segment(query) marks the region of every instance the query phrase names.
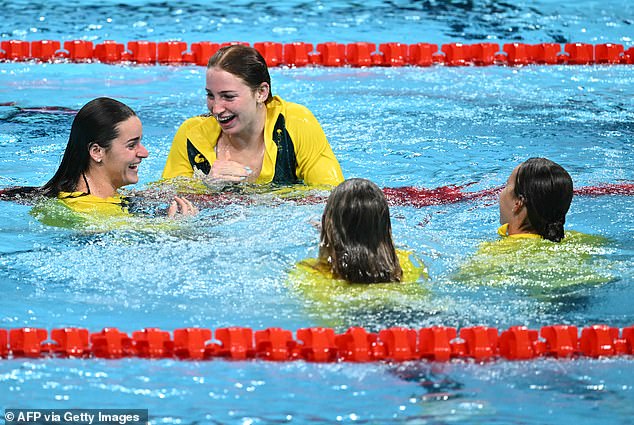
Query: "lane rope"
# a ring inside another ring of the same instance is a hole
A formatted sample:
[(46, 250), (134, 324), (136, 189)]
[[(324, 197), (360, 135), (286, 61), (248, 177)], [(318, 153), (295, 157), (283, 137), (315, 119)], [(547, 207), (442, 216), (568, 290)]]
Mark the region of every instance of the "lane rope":
[(214, 332), (207, 328), (189, 328), (175, 329), (172, 333), (156, 328), (148, 328), (128, 334), (115, 328), (105, 328), (99, 332), (92, 333), (83, 328), (56, 328), (49, 331), (41, 328), (0, 329), (0, 356), (4, 358), (40, 358), (44, 357), (117, 359), (130, 357), (160, 359), (165, 358), (184, 360), (210, 360), (214, 359), (287, 361), (302, 360), (310, 362), (372, 362), (381, 361), (396, 362), (422, 360), (445, 362), (455, 359), (470, 359), (480, 362), (498, 359), (525, 360), (547, 357), (564, 358), (630, 356), (634, 353), (634, 325), (621, 329), (602, 324), (588, 326), (579, 331), (576, 326), (557, 324), (542, 327), (539, 331), (522, 326), (513, 326), (503, 332), (493, 327), (478, 326), (461, 328), (439, 326), (417, 329), (394, 327), (373, 333), (361, 327), (351, 327), (344, 333), (338, 334), (331, 328), (317, 327), (297, 329), (294, 336), (290, 330), (275, 328), (256, 330), (246, 327), (217, 328)]
[[(350, 43), (326, 42), (316, 44), (301, 42), (284, 43), (276, 42), (255, 42), (252, 46), (260, 52), (270, 67), (284, 66), (293, 67), (314, 66), (337, 67), (345, 66), (356, 67), (384, 66), (389, 67), (413, 66), (424, 67), (435, 65), (458, 66), (480, 66), (499, 65), (516, 66), (540, 64), (551, 65), (634, 64), (634, 48), (615, 43), (590, 44), (586, 43), (541, 43), (537, 44), (507, 43), (501, 46), (497, 43), (478, 43), (470, 44), (455, 42), (440, 45), (422, 42), (411, 44), (397, 42), (381, 43), (361, 42)], [(190, 65), (206, 66), (209, 59), (220, 47), (232, 44), (251, 45), (246, 41), (218, 42), (204, 41), (191, 43), (188, 50), (187, 42), (180, 41), (165, 41), (159, 42), (142, 40), (128, 41), (126, 45), (110, 39), (97, 44), (87, 40), (70, 40), (62, 42), (55, 40), (38, 40), (29, 42), (22, 40), (5, 40), (0, 43), (0, 61), (17, 61), (89, 63), (96, 62), (111, 64), (176, 65)]]
[[(440, 186), (432, 189), (412, 186), (394, 187), (384, 187), (382, 190), (390, 206), (408, 206), (416, 208), (431, 206), (444, 205), (481, 200), (490, 201), (496, 199), (503, 187), (488, 188), (476, 191), (463, 190), (475, 183), (463, 185), (454, 185)], [(207, 205), (215, 207), (239, 203), (247, 205), (258, 203), (258, 198), (252, 196), (247, 192), (235, 191), (237, 192), (223, 192), (203, 194), (191, 194), (183, 193), (183, 195), (200, 205)], [(607, 183), (590, 186), (585, 186), (574, 189), (574, 195), (579, 196), (634, 196), (634, 183), (622, 182), (620, 183)], [(275, 193), (271, 193), (268, 200), (272, 202), (292, 201), (294, 204), (307, 205), (327, 202), (328, 195), (303, 194), (296, 196), (286, 194), (282, 197), (275, 197)], [(4, 195), (0, 188), (0, 200), (16, 200)]]
[[(464, 191), (474, 183), (459, 186), (455, 185), (441, 186), (432, 189), (411, 186), (395, 187), (386, 187), (382, 190), (390, 206), (409, 206), (417, 208), (480, 200), (490, 201), (496, 199), (503, 187), (488, 188), (477, 191)], [(245, 191), (234, 191), (200, 194), (181, 193), (200, 206), (210, 206), (215, 207), (236, 204), (250, 205), (259, 202), (258, 198)], [(634, 183), (622, 182), (620, 183), (606, 183), (593, 186), (586, 186), (575, 188), (573, 193), (577, 196), (634, 196)], [(0, 188), (0, 201), (9, 201), (32, 206), (39, 198), (35, 187), (25, 187), (15, 186), (13, 187)], [(288, 201), (300, 205), (308, 205), (326, 202), (328, 195), (305, 194), (276, 196), (274, 192), (268, 194), (267, 201), (277, 203)], [(141, 204), (153, 197), (144, 198), (143, 191), (137, 193), (133, 192), (129, 195), (134, 200), (136, 196)]]

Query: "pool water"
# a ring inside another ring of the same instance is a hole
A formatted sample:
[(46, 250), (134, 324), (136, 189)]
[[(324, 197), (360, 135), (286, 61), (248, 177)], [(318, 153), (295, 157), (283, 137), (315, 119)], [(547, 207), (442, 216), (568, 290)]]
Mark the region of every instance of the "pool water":
[[(324, 203), (274, 202), (261, 195), (256, 202), (215, 206), (206, 204), (200, 216), (183, 224), (180, 232), (128, 230), (95, 234), (44, 226), (29, 214), (30, 206), (0, 202), (0, 328), (81, 326), (95, 332), (107, 326), (130, 332), (148, 327), (162, 328), (247, 326), (257, 330), (276, 326), (292, 330), (335, 320), (338, 332), (352, 323), (374, 331), (392, 326), (492, 326), (502, 330), (519, 323), (535, 329), (552, 324), (631, 326), (634, 322), (633, 294), (634, 202), (631, 196), (576, 196), (566, 222), (569, 229), (605, 237), (610, 241), (595, 255), (596, 266), (614, 277), (609, 283), (550, 292), (538, 298), (520, 288), (459, 285), (451, 278), (484, 241), (495, 239), (499, 211), (494, 198), (429, 207), (397, 206), (391, 208), (396, 245), (415, 251), (429, 267), (430, 279), (419, 283), (430, 293), (404, 310), (333, 318), (326, 310), (317, 315), (289, 285), (287, 275), (297, 261), (317, 254), (318, 233), (313, 224), (320, 219)], [(148, 408), (152, 423), (523, 423), (629, 423), (634, 412), (634, 370), (631, 356), (600, 359), (471, 362), (383, 364), (337, 364), (148, 360), (13, 359), (0, 361), (0, 407), (63, 408)], [(464, 190), (475, 191), (502, 186), (515, 165), (532, 156), (545, 156), (565, 166), (578, 187), (634, 181), (634, 68), (630, 66), (532, 66), (528, 67), (271, 69), (273, 93), (310, 107), (321, 123), (347, 177), (367, 177), (382, 187), (468, 185)], [(0, 3), (8, 13), (0, 35), (1, 39), (137, 39), (202, 41), (210, 30), (215, 41), (243, 39), (245, 33), (259, 41), (472, 41), (491, 35), (495, 41), (611, 41), (630, 45), (632, 7), (629, 2), (578, 2), (572, 7), (545, 1), (508, 4), (493, 2), (442, 2), (292, 3), (243, 2), (200, 13), (201, 4), (182, 2), (174, 4), (134, 2), (126, 7), (103, 1), (80, 10), (58, 3)], [(137, 112), (144, 124), (144, 142), (151, 155), (141, 164), (139, 189), (159, 179), (175, 129), (186, 118), (206, 111), (203, 67), (137, 67), (84, 64), (1, 63), (0, 74), (0, 186), (42, 184), (54, 173), (65, 147), (73, 115), (88, 99), (104, 95), (122, 100)], [(262, 8), (256, 19), (261, 24), (252, 26), (254, 8)]]

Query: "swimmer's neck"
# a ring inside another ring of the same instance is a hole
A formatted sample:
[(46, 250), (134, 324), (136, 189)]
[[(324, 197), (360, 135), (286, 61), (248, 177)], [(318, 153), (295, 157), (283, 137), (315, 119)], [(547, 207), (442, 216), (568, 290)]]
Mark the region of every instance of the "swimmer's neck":
[(86, 193), (105, 199), (117, 195), (117, 190), (118, 188), (107, 179), (103, 178), (103, 176), (99, 176), (100, 172), (89, 169), (79, 179), (76, 186), (76, 190), (81, 192)]
[(537, 235), (537, 233), (531, 229), (528, 229), (515, 222), (512, 221), (507, 224), (506, 233), (507, 236), (518, 235)]

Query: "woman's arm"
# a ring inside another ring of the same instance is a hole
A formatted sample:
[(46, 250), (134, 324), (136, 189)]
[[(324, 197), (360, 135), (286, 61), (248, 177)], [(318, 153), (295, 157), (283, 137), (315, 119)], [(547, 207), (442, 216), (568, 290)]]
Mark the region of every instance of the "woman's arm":
[(162, 178), (167, 179), (179, 176), (193, 177), (193, 169), (189, 161), (187, 150), (187, 131), (190, 126), (190, 120), (186, 120), (179, 128), (174, 137), (166, 162), (166, 164), (163, 171)]
[(340, 165), (319, 123), (310, 110), (300, 105), (289, 105), (288, 110), (287, 128), (294, 144), (297, 161), (297, 176), (308, 185), (325, 185), (336, 186), (344, 180)]

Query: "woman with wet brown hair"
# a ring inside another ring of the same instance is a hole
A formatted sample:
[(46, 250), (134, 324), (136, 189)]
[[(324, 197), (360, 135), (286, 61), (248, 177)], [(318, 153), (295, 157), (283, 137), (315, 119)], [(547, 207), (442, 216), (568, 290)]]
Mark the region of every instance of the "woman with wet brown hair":
[(307, 108), (272, 95), (271, 80), (265, 60), (255, 48), (242, 45), (231, 45), (222, 48), (210, 58), (206, 74), (206, 86), (207, 104), (210, 114), (191, 118), (181, 125), (174, 138), (163, 173), (165, 179), (181, 176), (192, 177), (196, 173), (201, 177), (222, 182), (246, 182), (283, 185), (296, 184), (337, 186), (343, 179), (340, 166), (318, 121)]
[(389, 208), (383, 192), (377, 185), (366, 179), (353, 178), (345, 181), (335, 188), (329, 196), (322, 218), (322, 225), (318, 258), (321, 264), (332, 272), (334, 276), (354, 283), (400, 282), (403, 274), (393, 242)]

